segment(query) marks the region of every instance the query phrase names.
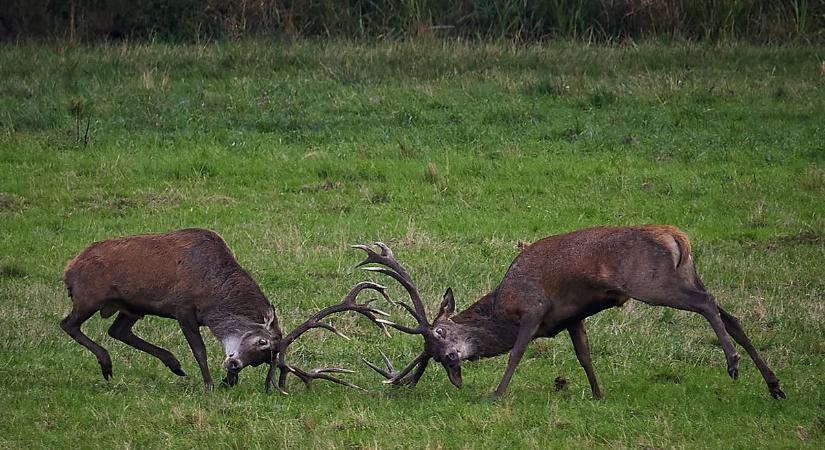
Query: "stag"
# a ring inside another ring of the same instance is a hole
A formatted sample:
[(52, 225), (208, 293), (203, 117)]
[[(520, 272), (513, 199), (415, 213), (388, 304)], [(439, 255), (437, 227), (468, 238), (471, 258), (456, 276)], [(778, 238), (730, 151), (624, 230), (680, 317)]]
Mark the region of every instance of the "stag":
[(384, 287), (374, 283), (359, 283), (344, 298), (340, 304), (324, 308), (285, 336), (280, 329), (275, 310), (250, 275), (239, 265), (223, 239), (212, 231), (200, 229), (184, 229), (166, 233), (137, 235), (96, 242), (85, 249), (69, 262), (63, 274), (73, 310), (61, 321), (61, 328), (95, 355), (106, 381), (112, 376), (112, 363), (108, 351), (81, 332), (81, 325), (98, 311), (104, 319), (118, 313), (108, 332), (111, 337), (157, 358), (176, 375), (186, 376), (178, 359), (169, 351), (148, 342), (135, 335), (131, 328), (146, 315), (166, 317), (177, 321), (196, 359), (206, 388), (214, 389), (207, 363), (207, 353), (199, 328), (205, 325), (223, 345), (226, 357), (223, 364), (227, 372), (224, 383), (231, 386), (237, 383), (239, 371), (247, 366), (270, 365), (264, 385), (268, 392), (276, 368), (281, 371), (278, 388), (285, 392), (286, 374), (293, 373), (307, 384), (313, 379), (323, 379), (350, 386), (354, 386), (330, 374), (350, 372), (340, 368), (319, 368), (305, 371), (286, 363), (284, 355), (288, 346), (309, 329), (322, 328), (343, 336), (335, 327), (320, 320), (331, 314), (347, 311), (358, 312), (386, 331), (385, 325), (390, 323), (376, 316), (387, 314), (371, 306), (370, 302), (356, 303), (357, 294), (365, 290), (373, 290), (385, 297)]
[(455, 303), (452, 290), (447, 289), (434, 320), (428, 321), (424, 305), (410, 276), (385, 244), (376, 241), (380, 253), (365, 245), (353, 246), (365, 251), (368, 257), (358, 265), (388, 275), (399, 282), (409, 294), (412, 304), (397, 302), (415, 318), (418, 326), (390, 325), (404, 333), (422, 335), (425, 349), (405, 367), (398, 372), (382, 352), (386, 370), (366, 361), (369, 366), (386, 378), (385, 382), (395, 385), (416, 385), (431, 359), (442, 364), (452, 384), (461, 387), (461, 361), (497, 356), (510, 351), (508, 364), (494, 395), (499, 396), (505, 392), (528, 344), (538, 337), (552, 337), (565, 329), (569, 333), (577, 358), (586, 373), (594, 399), (602, 396), (593, 369), (584, 319), (607, 308), (620, 306), (631, 298), (656, 306), (665, 306), (700, 314), (708, 321), (716, 334), (726, 357), (728, 374), (735, 381), (738, 377), (738, 363), (740, 356), (731, 343), (731, 337), (745, 349), (760, 371), (773, 398), (785, 398), (778, 379), (756, 350), (737, 319), (718, 305), (697, 275), (687, 235), (672, 226), (645, 225), (629, 227), (597, 227), (545, 238), (525, 248), (513, 261), (499, 285), (465, 310), (454, 315)]

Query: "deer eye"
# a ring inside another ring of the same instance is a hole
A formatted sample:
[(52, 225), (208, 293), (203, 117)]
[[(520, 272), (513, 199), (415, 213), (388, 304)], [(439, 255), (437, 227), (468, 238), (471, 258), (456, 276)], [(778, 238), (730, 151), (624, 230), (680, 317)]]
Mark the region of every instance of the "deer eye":
[(444, 329), (439, 327), (435, 329), (435, 332), (439, 337), (444, 338), (446, 335), (446, 333)]
[(259, 346), (267, 346), (269, 342), (268, 341), (267, 339), (263, 339), (263, 338), (259, 340), (258, 343)]

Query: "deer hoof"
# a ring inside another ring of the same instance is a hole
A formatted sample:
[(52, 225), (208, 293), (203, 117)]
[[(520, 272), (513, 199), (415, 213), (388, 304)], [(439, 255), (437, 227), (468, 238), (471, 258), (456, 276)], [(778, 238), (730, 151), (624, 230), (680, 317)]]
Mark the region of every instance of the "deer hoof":
[(771, 390), (771, 394), (774, 399), (785, 399), (786, 397), (785, 393), (782, 390), (777, 388), (776, 390)]
[(739, 375), (738, 368), (736, 367), (728, 367), (728, 373), (731, 378), (735, 381), (738, 379)]
[(557, 376), (554, 380), (554, 389), (556, 392), (564, 390), (567, 386), (568, 384), (568, 380), (561, 376)]
[(785, 393), (781, 390), (778, 383), (773, 383), (769, 385), (769, 389), (772, 397), (775, 399), (785, 399), (786, 397)]
[(506, 393), (506, 388), (497, 388), (491, 395), (491, 397), (495, 399), (504, 397)]
[(111, 363), (106, 364), (106, 363), (101, 362), (100, 364), (103, 377), (107, 382), (113, 375)]
[(165, 362), (165, 365), (175, 374), (182, 377), (186, 377), (187, 375), (182, 369), (179, 361), (173, 358), (172, 360)]

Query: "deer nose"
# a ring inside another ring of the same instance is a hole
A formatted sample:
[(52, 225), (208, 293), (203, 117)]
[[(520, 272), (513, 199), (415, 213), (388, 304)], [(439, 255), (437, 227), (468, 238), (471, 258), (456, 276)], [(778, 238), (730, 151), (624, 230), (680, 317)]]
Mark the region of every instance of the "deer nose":
[(448, 361), (452, 363), (458, 362), (459, 357), (457, 352), (451, 352), (447, 354)]
[(238, 371), (242, 367), (242, 363), (238, 359), (230, 357), (228, 357), (224, 365), (227, 370), (232, 371)]

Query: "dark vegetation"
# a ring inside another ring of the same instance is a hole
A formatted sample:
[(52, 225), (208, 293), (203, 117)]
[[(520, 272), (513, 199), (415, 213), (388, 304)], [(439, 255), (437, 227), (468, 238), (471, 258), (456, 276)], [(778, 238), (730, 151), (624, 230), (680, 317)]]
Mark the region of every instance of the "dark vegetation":
[(468, 39), (506, 39), (520, 41), (534, 41), (560, 37), (602, 41), (659, 37), (675, 37), (718, 41), (733, 39), (757, 42), (780, 42), (804, 40), (822, 41), (825, 36), (825, 2), (818, 0), (650, 0), (553, 0), (529, 2), (519, 0), (457, 1), (427, 0), (392, 1), (382, 0), (149, 0), (4, 0), (0, 5), (0, 38), (58, 37), (79, 40), (153, 39), (181, 41), (193, 41), (250, 36), (381, 38), (415, 37), (420, 38), (448, 37)]

